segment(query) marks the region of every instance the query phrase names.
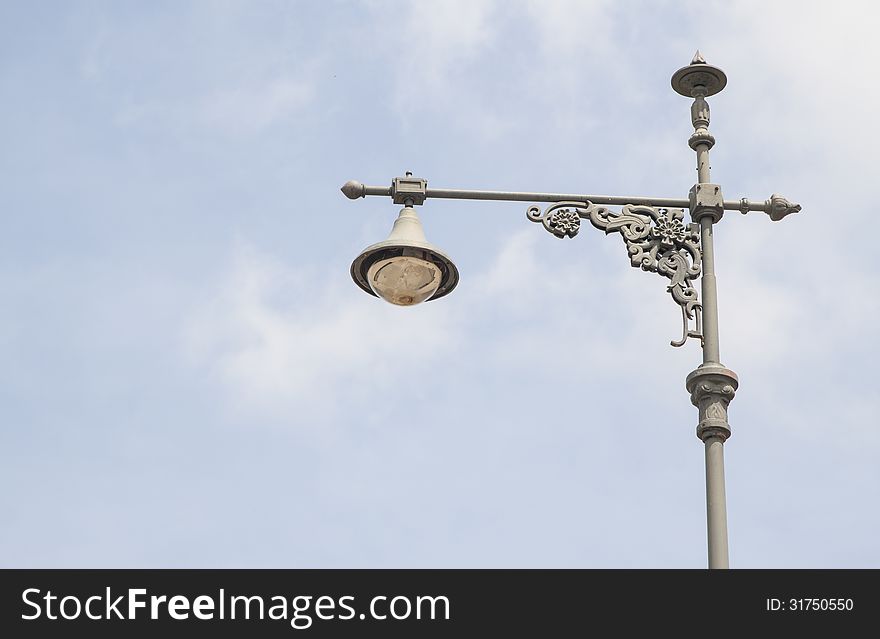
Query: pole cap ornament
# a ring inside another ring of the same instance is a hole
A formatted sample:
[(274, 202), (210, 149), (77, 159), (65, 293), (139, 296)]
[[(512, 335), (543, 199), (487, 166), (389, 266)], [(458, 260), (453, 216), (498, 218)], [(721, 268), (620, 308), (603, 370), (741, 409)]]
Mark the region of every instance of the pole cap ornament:
[(694, 92), (695, 87), (702, 86), (705, 90), (705, 96), (710, 96), (718, 93), (725, 88), (727, 81), (727, 75), (719, 68), (708, 64), (698, 49), (690, 65), (677, 70), (671, 80), (672, 88), (678, 93), (686, 97), (695, 97)]

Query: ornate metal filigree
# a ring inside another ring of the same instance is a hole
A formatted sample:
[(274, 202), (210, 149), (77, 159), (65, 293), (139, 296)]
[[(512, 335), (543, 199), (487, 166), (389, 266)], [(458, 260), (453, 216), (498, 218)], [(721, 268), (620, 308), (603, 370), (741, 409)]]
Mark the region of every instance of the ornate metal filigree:
[[(545, 228), (559, 238), (574, 237), (579, 231), (581, 219), (588, 219), (592, 225), (608, 234), (618, 231), (626, 244), (632, 266), (662, 275), (670, 280), (667, 290), (681, 309), (683, 328), (682, 339), (670, 342), (675, 347), (683, 346), (689, 336), (702, 339), (701, 306), (692, 281), (700, 275), (701, 267), (699, 224), (684, 224), (684, 210), (660, 208), (638, 205), (624, 205), (620, 212), (614, 212), (603, 206), (597, 206), (590, 202), (556, 202), (542, 212), (539, 206), (530, 206), (527, 211), (528, 220), (542, 223)], [(690, 328), (690, 320), (694, 321), (694, 328)]]

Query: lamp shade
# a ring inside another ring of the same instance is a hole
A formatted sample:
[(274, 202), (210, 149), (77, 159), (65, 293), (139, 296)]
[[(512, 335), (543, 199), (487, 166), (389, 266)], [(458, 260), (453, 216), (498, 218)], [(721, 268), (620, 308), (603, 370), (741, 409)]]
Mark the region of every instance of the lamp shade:
[(453, 290), (458, 283), (459, 273), (451, 259), (441, 251), (426, 241), (421, 222), (413, 208), (408, 206), (401, 210), (388, 239), (368, 247), (353, 261), (351, 268), (351, 275), (356, 284), (364, 291), (399, 306), (409, 306), (444, 296)]

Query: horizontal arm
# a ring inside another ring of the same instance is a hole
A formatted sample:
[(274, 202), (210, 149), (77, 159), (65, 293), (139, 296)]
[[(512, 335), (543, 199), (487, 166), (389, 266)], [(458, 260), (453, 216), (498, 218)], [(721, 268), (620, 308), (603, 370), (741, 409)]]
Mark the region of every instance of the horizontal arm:
[[(690, 204), (688, 199), (635, 196), (618, 196), (528, 192), (473, 190), (428, 188), (425, 181), (408, 178), (396, 178), (391, 186), (368, 186), (356, 181), (349, 181), (340, 189), (350, 200), (368, 196), (382, 196), (391, 197), (397, 203), (404, 203), (406, 199), (413, 198), (418, 205), (428, 198), (478, 200), (545, 202), (589, 202), (599, 205), (636, 205), (673, 208), (689, 208)], [(739, 211), (745, 214), (750, 211), (760, 211), (770, 214), (772, 219), (777, 220), (790, 213), (800, 211), (800, 206), (789, 202), (775, 193), (770, 199), (763, 201), (754, 201), (744, 198), (737, 200), (723, 200), (724, 210)], [(410, 186), (420, 181), (416, 189), (410, 190)], [(405, 190), (400, 187), (401, 183), (405, 185)]]

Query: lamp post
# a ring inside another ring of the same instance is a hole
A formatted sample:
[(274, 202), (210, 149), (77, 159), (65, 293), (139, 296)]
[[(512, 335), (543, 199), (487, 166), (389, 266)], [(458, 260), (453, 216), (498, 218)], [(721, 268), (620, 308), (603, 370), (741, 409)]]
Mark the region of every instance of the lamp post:
[[(390, 196), (395, 204), (404, 205), (388, 239), (368, 247), (352, 262), (352, 278), (364, 290), (397, 305), (411, 305), (438, 298), (451, 292), (458, 282), (459, 273), (449, 257), (427, 241), (414, 208), (429, 198), (518, 201), (550, 203), (543, 211), (539, 205), (528, 206), (527, 217), (560, 238), (576, 236), (584, 219), (607, 234), (618, 233), (626, 245), (631, 265), (668, 278), (667, 290), (681, 310), (682, 336), (670, 344), (679, 348), (689, 339), (700, 339), (703, 362), (687, 376), (685, 386), (698, 413), (697, 435), (705, 449), (708, 556), (709, 569), (729, 568), (723, 444), (731, 435), (727, 411), (738, 387), (737, 375), (721, 364), (713, 239), (713, 229), (726, 211), (763, 211), (775, 222), (802, 208), (775, 194), (765, 201), (723, 199), (720, 186), (710, 182), (709, 152), (716, 140), (709, 132), (710, 112), (706, 98), (721, 91), (728, 81), (722, 69), (706, 63), (698, 50), (691, 64), (676, 71), (671, 82), (675, 92), (693, 99), (691, 118), (694, 130), (687, 143), (696, 152), (698, 181), (690, 190), (687, 199), (649, 197), (443, 189), (428, 188), (427, 181), (409, 174), (394, 179), (389, 187), (369, 186), (350, 180), (341, 189), (350, 200), (368, 196)], [(699, 277), (701, 286), (700, 295), (692, 284)], [(691, 223), (684, 222), (684, 208), (689, 210)], [(621, 205), (620, 212), (610, 210), (607, 205)]]

